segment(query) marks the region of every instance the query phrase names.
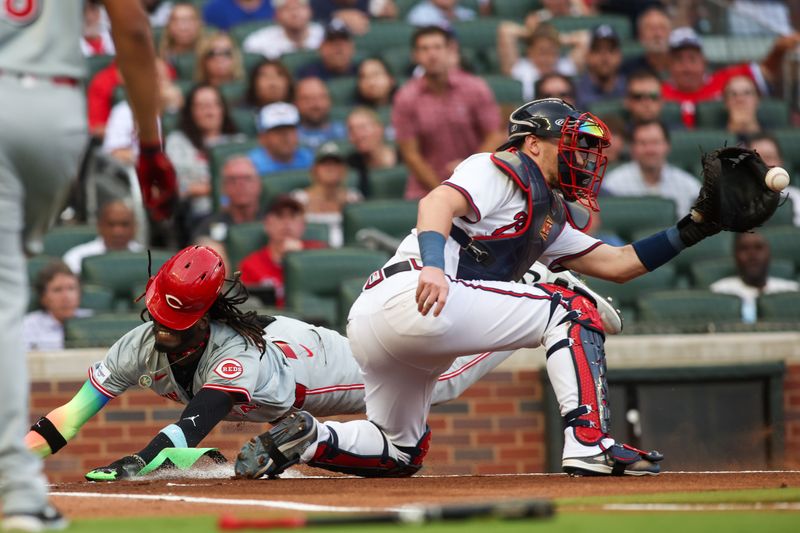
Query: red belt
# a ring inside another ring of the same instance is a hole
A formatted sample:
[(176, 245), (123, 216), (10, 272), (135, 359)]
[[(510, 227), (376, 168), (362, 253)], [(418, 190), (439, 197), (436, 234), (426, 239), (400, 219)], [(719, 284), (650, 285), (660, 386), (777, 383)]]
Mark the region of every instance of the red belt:
[(376, 271), (370, 276), (364, 286), (364, 290), (370, 289), (378, 284), (382, 281), (398, 273), (413, 270), (421, 270), (422, 266), (416, 259), (409, 259), (409, 260), (396, 263), (393, 264)]
[(63, 85), (72, 87), (76, 87), (80, 84), (80, 80), (71, 77), (63, 76), (49, 76), (18, 72), (0, 70), (0, 76), (7, 76), (15, 78), (21, 82), (26, 80), (30, 80), (38, 83), (45, 82), (57, 85)]
[[(305, 402), (307, 387), (296, 382), (295, 391), (295, 401), (292, 406), (297, 409), (301, 409)], [(279, 341), (273, 341), (273, 344), (281, 350), (287, 358), (293, 359), (297, 359), (297, 355), (287, 343)]]

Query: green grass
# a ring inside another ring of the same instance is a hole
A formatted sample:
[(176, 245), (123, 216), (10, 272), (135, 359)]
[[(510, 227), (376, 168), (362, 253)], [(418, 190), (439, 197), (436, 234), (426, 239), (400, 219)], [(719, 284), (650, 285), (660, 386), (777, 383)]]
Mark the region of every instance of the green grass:
[[(516, 533), (544, 531), (555, 533), (595, 533), (609, 531), (616, 533), (707, 533), (713, 531), (728, 533), (751, 533), (755, 532), (796, 533), (800, 522), (800, 514), (791, 512), (755, 512), (667, 513), (659, 512), (641, 513), (563, 513), (550, 520), (498, 521), (486, 521), (480, 520), (434, 524), (423, 526), (362, 526), (311, 528), (301, 530), (306, 533), (374, 533), (416, 532), (433, 533)], [(171, 533), (204, 533), (217, 531), (215, 519), (206, 517), (147, 519), (94, 519), (75, 522), (67, 531), (71, 533), (140, 533), (165, 531)]]

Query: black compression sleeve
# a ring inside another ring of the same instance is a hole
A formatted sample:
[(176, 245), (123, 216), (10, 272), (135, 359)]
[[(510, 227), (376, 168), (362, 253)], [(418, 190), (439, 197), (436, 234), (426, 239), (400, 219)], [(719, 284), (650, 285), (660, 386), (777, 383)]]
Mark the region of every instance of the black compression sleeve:
[[(229, 393), (214, 389), (203, 388), (194, 396), (181, 415), (178, 421), (165, 428), (143, 449), (137, 454), (147, 463), (153, 460), (162, 449), (169, 447), (196, 447), (231, 410), (233, 406), (233, 398)], [(182, 438), (184, 442), (176, 442)], [(177, 435), (175, 439), (171, 437)]]

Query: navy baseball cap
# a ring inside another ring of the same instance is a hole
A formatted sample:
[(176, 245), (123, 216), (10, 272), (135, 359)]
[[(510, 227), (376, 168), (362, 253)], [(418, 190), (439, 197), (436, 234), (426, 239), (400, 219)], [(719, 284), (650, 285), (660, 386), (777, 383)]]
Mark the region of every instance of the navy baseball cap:
[(694, 48), (702, 51), (702, 41), (695, 31), (690, 27), (679, 27), (672, 31), (669, 37), (669, 47), (672, 52), (686, 48)]
[(339, 19), (334, 18), (325, 26), (324, 41), (330, 41), (340, 39), (351, 40), (353, 36), (350, 30), (344, 22)]
[(620, 39), (618, 34), (612, 25), (606, 24), (602, 24), (592, 29), (590, 44), (590, 48), (594, 49), (598, 42), (604, 40), (610, 42), (617, 49), (620, 45)]

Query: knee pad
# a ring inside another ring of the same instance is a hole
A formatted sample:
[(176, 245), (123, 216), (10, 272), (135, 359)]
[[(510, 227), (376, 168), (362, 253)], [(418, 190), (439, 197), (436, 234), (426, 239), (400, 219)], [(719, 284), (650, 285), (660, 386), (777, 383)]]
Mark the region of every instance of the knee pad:
[(557, 306), (562, 304), (568, 313), (557, 325), (568, 323), (567, 337), (557, 342), (548, 349), (547, 356), (562, 348), (567, 348), (570, 352), (575, 372), (578, 389), (578, 407), (563, 416), (564, 428), (573, 427), (578, 442), (588, 446), (598, 444), (608, 434), (610, 425), (610, 412), (606, 374), (606, 362), (604, 348), (604, 334), (601, 320), (597, 309), (587, 297), (555, 285), (539, 285), (543, 290), (551, 295), (551, 320)]
[(361, 455), (341, 450), (338, 445), (338, 437), (334, 429), (329, 427), (330, 437), (325, 441), (319, 443), (313, 458), (309, 461), (308, 465), (332, 471), (363, 477), (411, 477), (422, 468), (422, 463), (429, 449), (431, 433), (429, 427), (414, 447), (405, 447), (395, 446), (395, 448), (409, 456), (409, 462), (401, 461), (390, 456), (389, 451), (389, 441), (381, 430), (383, 438), (383, 452), (378, 456)]

